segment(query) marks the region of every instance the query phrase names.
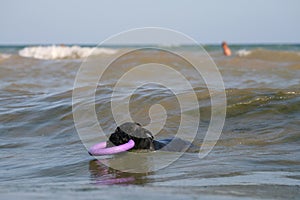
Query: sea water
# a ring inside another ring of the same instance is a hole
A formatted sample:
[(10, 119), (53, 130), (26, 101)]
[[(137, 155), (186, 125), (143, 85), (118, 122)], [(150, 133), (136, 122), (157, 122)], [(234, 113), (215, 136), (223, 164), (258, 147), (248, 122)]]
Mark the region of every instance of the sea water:
[[(226, 91), (227, 105), (225, 124), (220, 138), (210, 153), (205, 158), (200, 159), (197, 152), (186, 152), (178, 160), (162, 169), (156, 171), (141, 173), (123, 172), (107, 166), (90, 156), (77, 133), (74, 123), (72, 105), (77, 108), (72, 102), (72, 93), (76, 75), (82, 63), (92, 51), (94, 57), (106, 59), (125, 49), (134, 48), (118, 46), (99, 48), (93, 51), (93, 46), (61, 46), (57, 45), (47, 46), (0, 46), (0, 195), (1, 199), (14, 198), (31, 199), (52, 198), (67, 199), (90, 199), (96, 197), (100, 199), (149, 199), (158, 198), (173, 199), (263, 199), (299, 199), (300, 192), (300, 45), (268, 45), (258, 44), (256, 45), (231, 45), (233, 54), (230, 58), (223, 56), (221, 49), (217, 44), (204, 46), (218, 67), (223, 79)], [(138, 113), (142, 115), (141, 120), (148, 121), (149, 105), (162, 103), (168, 113), (172, 114), (168, 122), (172, 126), (167, 126), (157, 137), (171, 137), (174, 133), (173, 126), (179, 123), (179, 115), (175, 97), (170, 95), (163, 87), (147, 85), (136, 91), (131, 101), (133, 114)], [(110, 108), (111, 83), (115, 81), (114, 73), (120, 69), (116, 68), (108, 72), (106, 82), (99, 84), (96, 91), (95, 102), (96, 113), (100, 124), (109, 135), (115, 128)], [(210, 99), (204, 84), (199, 87), (193, 88), (198, 97), (200, 114), (200, 129), (193, 142), (200, 149), (211, 115)], [(187, 54), (194, 54), (196, 48), (192, 46), (176, 46), (175, 49)], [(121, 98), (131, 86), (123, 83), (119, 94)], [(154, 50), (152, 54), (144, 55), (143, 60), (159, 55)], [(142, 80), (148, 77), (148, 73), (140, 73), (138, 77)], [(167, 156), (169, 152), (159, 152), (157, 156)], [(106, 139), (94, 135), (94, 141)], [(125, 59), (119, 67), (127, 68)], [(81, 87), (83, 94), (89, 87)], [(193, 72), (186, 71), (191, 77), (193, 81)], [(174, 80), (169, 80), (174, 84), (181, 85)], [(161, 55), (160, 60), (168, 59)], [(111, 156), (102, 159), (115, 159)], [(169, 77), (161, 75), (162, 80)], [(189, 70), (183, 66), (181, 70)], [(195, 127), (185, 127), (189, 130)], [(87, 73), (85, 78), (90, 78)]]

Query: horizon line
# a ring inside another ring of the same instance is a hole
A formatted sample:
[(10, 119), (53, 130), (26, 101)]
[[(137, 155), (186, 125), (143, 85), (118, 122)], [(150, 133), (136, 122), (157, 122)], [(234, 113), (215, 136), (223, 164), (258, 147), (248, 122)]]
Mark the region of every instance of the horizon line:
[[(97, 46), (99, 45), (97, 43), (63, 43), (60, 42), (56, 43), (0, 43), (0, 47), (7, 46), (44, 46), (61, 45), (72, 46), (76, 45), (81, 46)], [(294, 42), (296, 43), (288, 42), (260, 42), (262, 43), (256, 42), (255, 42), (235, 43), (237, 42), (229, 43), (228, 41), (227, 43), (232, 46), (237, 45), (300, 45), (300, 42)], [(150, 44), (152, 43), (146, 44), (148, 43), (142, 44), (132, 44), (130, 43), (126, 44), (122, 43), (124, 44), (110, 44), (100, 45), (98, 46), (140, 46), (144, 45), (155, 46), (175, 46), (173, 47), (180, 46), (196, 46), (196, 44), (189, 44), (185, 43), (179, 44), (172, 44), (168, 45), (162, 44)], [(203, 46), (210, 45), (219, 45), (222, 43), (221, 42), (217, 43), (202, 43), (198, 45), (205, 45)]]

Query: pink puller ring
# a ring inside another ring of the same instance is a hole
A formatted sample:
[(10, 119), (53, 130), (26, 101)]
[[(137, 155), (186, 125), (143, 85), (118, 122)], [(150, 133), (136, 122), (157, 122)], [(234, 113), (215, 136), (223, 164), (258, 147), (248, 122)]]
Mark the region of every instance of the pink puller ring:
[(119, 153), (124, 152), (133, 148), (135, 144), (133, 140), (129, 140), (127, 143), (120, 145), (112, 147), (106, 148), (107, 144), (106, 142), (102, 142), (94, 145), (89, 149), (89, 154), (95, 156), (106, 155), (115, 154)]

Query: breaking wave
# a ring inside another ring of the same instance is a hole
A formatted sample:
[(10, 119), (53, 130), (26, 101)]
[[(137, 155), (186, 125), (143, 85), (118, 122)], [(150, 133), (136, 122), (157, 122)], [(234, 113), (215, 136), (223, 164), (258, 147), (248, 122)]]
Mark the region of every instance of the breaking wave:
[(116, 54), (117, 50), (105, 48), (93, 48), (89, 47), (71, 46), (59, 46), (53, 45), (51, 46), (39, 46), (27, 47), (19, 51), (19, 55), (23, 57), (27, 57), (39, 59), (53, 60), (58, 59), (76, 59), (85, 58), (91, 55), (112, 54)]
[(294, 51), (282, 51), (268, 50), (259, 48), (257, 49), (251, 50), (247, 50), (243, 49), (239, 50), (236, 54), (240, 57), (244, 57), (250, 59), (256, 59), (269, 61), (280, 62), (300, 62), (300, 52)]
[(11, 54), (4, 54), (0, 53), (0, 61), (3, 60), (7, 59), (11, 57)]

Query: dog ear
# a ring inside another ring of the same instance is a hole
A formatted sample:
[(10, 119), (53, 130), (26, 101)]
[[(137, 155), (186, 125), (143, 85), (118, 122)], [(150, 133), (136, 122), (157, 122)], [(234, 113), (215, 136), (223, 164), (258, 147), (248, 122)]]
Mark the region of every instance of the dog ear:
[(152, 150), (153, 148), (152, 139), (150, 138), (140, 138), (135, 137), (131, 138), (135, 141), (135, 145), (134, 149), (148, 149)]

